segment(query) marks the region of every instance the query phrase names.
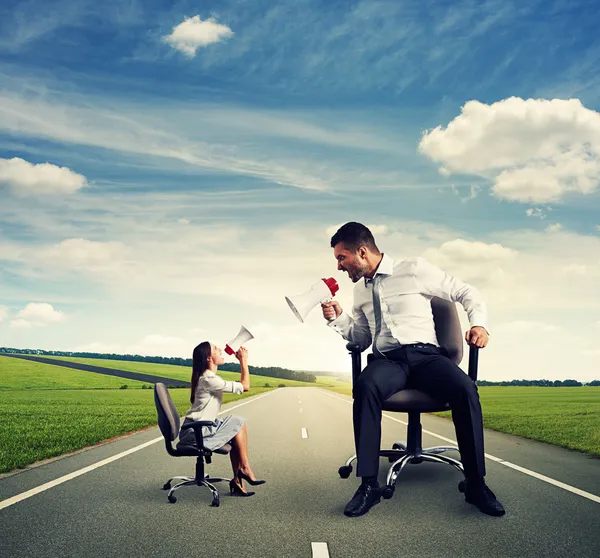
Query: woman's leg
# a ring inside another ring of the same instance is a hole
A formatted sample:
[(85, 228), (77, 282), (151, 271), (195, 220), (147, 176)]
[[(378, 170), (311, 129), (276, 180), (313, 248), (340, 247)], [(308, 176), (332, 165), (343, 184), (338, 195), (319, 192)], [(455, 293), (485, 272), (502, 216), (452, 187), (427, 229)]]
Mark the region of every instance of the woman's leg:
[(245, 423), (241, 429), (232, 440), (232, 450), (231, 455), (232, 465), (235, 475), (240, 470), (252, 480), (257, 480), (251, 469), (248, 456), (247, 431)]

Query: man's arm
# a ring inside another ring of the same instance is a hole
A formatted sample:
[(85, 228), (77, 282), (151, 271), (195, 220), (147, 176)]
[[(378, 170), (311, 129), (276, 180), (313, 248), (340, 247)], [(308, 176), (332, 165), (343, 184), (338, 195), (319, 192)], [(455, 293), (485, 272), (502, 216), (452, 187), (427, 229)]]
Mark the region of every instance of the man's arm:
[[(335, 330), (345, 339), (350, 342), (359, 344), (363, 349), (369, 346), (372, 340), (371, 333), (367, 319), (363, 311), (359, 308), (353, 306), (353, 317), (351, 317), (341, 309), (340, 305), (336, 303), (336, 318), (328, 321), (328, 326)], [(325, 304), (322, 306), (325, 308)], [(339, 314), (337, 311), (339, 308)]]
[(482, 347), (486, 346), (488, 337), (487, 324), (487, 307), (480, 292), (472, 286), (446, 273), (423, 258), (416, 258), (415, 277), (423, 293), (461, 304), (467, 313), (471, 329), (466, 335), (467, 342)]

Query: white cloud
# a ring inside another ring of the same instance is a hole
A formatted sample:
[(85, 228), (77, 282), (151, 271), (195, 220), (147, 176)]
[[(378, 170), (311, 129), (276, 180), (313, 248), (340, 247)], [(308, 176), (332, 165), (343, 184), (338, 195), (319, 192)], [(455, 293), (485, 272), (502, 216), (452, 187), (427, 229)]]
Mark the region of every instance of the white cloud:
[(180, 356), (185, 357), (191, 354), (193, 348), (188, 341), (178, 337), (159, 334), (151, 334), (146, 336), (134, 345), (127, 348), (128, 353), (152, 356), (160, 355), (169, 356)]
[(8, 314), (8, 307), (0, 305), (0, 322), (2, 322), (7, 318)]
[(582, 276), (587, 275), (590, 271), (589, 266), (585, 264), (573, 263), (561, 268), (561, 272), (566, 275), (575, 275)]
[(33, 164), (20, 158), (0, 159), (0, 184), (6, 184), (18, 195), (49, 195), (72, 194), (88, 184), (85, 177), (65, 167), (60, 167), (49, 163)]
[(194, 346), (191, 341), (178, 337), (159, 334), (150, 334), (135, 342), (128, 344), (97, 342), (98, 341), (73, 346), (66, 350), (70, 352), (85, 352), (123, 354), (150, 356), (178, 357), (187, 358), (191, 357), (192, 351)]
[(172, 33), (163, 37), (163, 40), (175, 49), (190, 57), (194, 57), (198, 48), (205, 47), (211, 44), (218, 43), (234, 35), (233, 31), (228, 26), (217, 23), (216, 19), (212, 17), (206, 20), (203, 20), (197, 15), (190, 18), (185, 18), (183, 22), (173, 27)]
[(546, 212), (551, 210), (551, 208), (534, 207), (532, 208), (528, 208), (526, 211), (526, 215), (530, 217), (534, 217), (542, 219), (542, 220), (546, 218), (547, 214)]
[(63, 265), (77, 269), (94, 269), (104, 266), (113, 262), (120, 262), (128, 250), (123, 243), (115, 241), (104, 242), (96, 241), (91, 241), (81, 238), (67, 239), (52, 247), (44, 250), (43, 256), (48, 259), (59, 265)]
[(462, 280), (470, 283), (479, 289), (486, 287), (496, 286), (500, 288), (509, 288), (512, 278), (509, 271), (518, 255), (517, 251), (497, 243), (487, 243), (479, 241), (470, 241), (462, 239), (456, 239), (444, 242), (438, 248), (426, 248), (422, 255), (437, 266)]
[(473, 184), (468, 187), (469, 193), (465, 196), (461, 196), (461, 190), (465, 188), (459, 188), (452, 184), (451, 189), (454, 194), (457, 195), (462, 203), (465, 203), (477, 197), (480, 191), (480, 187), (474, 184)]
[[(486, 243), (479, 241), (469, 241), (460, 238), (445, 242), (436, 250), (436, 253), (445, 258), (456, 261), (472, 261), (476, 262), (489, 261), (502, 261), (512, 259), (516, 255), (516, 251), (497, 243)], [(427, 252), (432, 254), (433, 252)]]
[(495, 196), (512, 201), (538, 203), (560, 201), (569, 191), (588, 195), (596, 190), (600, 181), (600, 113), (586, 108), (577, 99), (563, 100), (524, 99), (513, 97), (489, 105), (476, 101), (469, 101), (462, 108), (461, 113), (444, 128), (440, 126), (424, 133), (418, 149), (449, 172), (480, 175), (493, 181), (492, 190)]
[(167, 165), (169, 160), (177, 165), (168, 169), (180, 172), (182, 168), (211, 169), (228, 173), (262, 178), (273, 183), (311, 190), (329, 190), (334, 181), (347, 187), (353, 183), (363, 185), (398, 183), (397, 175), (374, 172), (357, 177), (351, 170), (333, 167), (329, 162), (316, 167), (313, 161), (298, 158), (296, 152), (288, 157), (275, 157), (272, 146), (258, 154), (251, 148), (242, 149), (236, 144), (237, 136), (222, 138), (218, 126), (208, 127), (203, 125), (202, 109), (181, 114), (173, 108), (168, 115), (164, 107), (157, 113), (123, 105), (121, 111), (103, 108), (104, 100), (75, 98), (69, 103), (56, 103), (38, 99), (32, 100), (17, 94), (0, 93), (0, 131), (37, 139), (45, 138), (64, 143), (97, 147), (112, 150), (117, 157), (131, 154), (149, 158), (153, 165)]
[(52, 305), (48, 303), (28, 303), (26, 307), (18, 312), (14, 320), (11, 321), (11, 327), (18, 329), (26, 329), (34, 327), (44, 327), (56, 323), (64, 321), (66, 317), (64, 313), (54, 309)]
[[(380, 235), (382, 236), (387, 234), (390, 228), (386, 225), (374, 224), (370, 224), (366, 223), (365, 225), (371, 232), (375, 238), (376, 243), (377, 241), (377, 236)], [(329, 239), (347, 222), (342, 222), (335, 225), (330, 226), (326, 228), (325, 232)]]
[(518, 334), (536, 331), (539, 332), (559, 332), (562, 328), (558, 326), (533, 320), (516, 320), (511, 322), (498, 324), (495, 329), (495, 330), (503, 334), (511, 333)]
[(557, 232), (563, 230), (563, 225), (559, 223), (555, 223), (555, 224), (548, 226), (546, 229), (547, 232)]

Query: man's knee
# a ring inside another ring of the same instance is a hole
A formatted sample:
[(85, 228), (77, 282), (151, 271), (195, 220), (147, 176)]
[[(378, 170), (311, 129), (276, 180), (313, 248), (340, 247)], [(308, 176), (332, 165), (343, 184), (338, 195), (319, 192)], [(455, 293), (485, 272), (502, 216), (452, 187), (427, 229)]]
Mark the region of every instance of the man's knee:
[(479, 403), (479, 396), (476, 384), (472, 379), (467, 376), (453, 388), (451, 397), (449, 402), (457, 404), (466, 403)]

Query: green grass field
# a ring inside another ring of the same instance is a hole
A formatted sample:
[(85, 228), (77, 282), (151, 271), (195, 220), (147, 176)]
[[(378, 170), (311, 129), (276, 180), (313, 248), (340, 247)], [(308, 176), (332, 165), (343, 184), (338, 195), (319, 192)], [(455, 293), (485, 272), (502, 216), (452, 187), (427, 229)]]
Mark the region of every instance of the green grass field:
[[(130, 432), (156, 424), (157, 416), (152, 390), (15, 390), (0, 392), (0, 414), (3, 418), (0, 424), (0, 472), (6, 472), (12, 469), (26, 466), (39, 460), (60, 455)], [(189, 389), (170, 389), (171, 396), (182, 416), (189, 407)], [(264, 392), (268, 388), (259, 388), (238, 396), (224, 393), (224, 403)]]
[(480, 386), (479, 390), (483, 413), (485, 427), (496, 430), (600, 456), (600, 387), (583, 386), (579, 387), (556, 387), (548, 388), (531, 386)]
[[(0, 356), (0, 473), (23, 467), (40, 460), (60, 455), (130, 432), (156, 424), (157, 418), (152, 389), (139, 389), (150, 384), (143, 382), (24, 360)], [(75, 359), (94, 365), (123, 370), (143, 372), (176, 379), (190, 380), (191, 370), (185, 367), (146, 363), (111, 361), (100, 359)], [(224, 394), (223, 401), (228, 402), (259, 394), (281, 385), (288, 386), (315, 385), (297, 381), (251, 375), (251, 391), (240, 395)], [(170, 393), (181, 415), (189, 408), (189, 389), (171, 389)], [(221, 376), (228, 380), (239, 380), (239, 373), (223, 372)], [(128, 389), (119, 389), (126, 384)]]
[(117, 389), (124, 385), (130, 388), (142, 388), (144, 382), (100, 374), (92, 373), (61, 367), (8, 357), (0, 356), (0, 390), (84, 389)]
[[(190, 381), (191, 377), (191, 367), (143, 362), (71, 357), (59, 357), (44, 355), (39, 355), (45, 358), (51, 358), (57, 360), (61, 360), (120, 370), (150, 374), (185, 381)], [(272, 387), (276, 387), (281, 384), (292, 387), (294, 386), (298, 387), (310, 385), (324, 387), (328, 384), (331, 384), (331, 378), (323, 377), (323, 381), (319, 381), (315, 384), (311, 384), (299, 381), (262, 376), (250, 374), (251, 387), (263, 387), (266, 382)], [(219, 375), (226, 380), (235, 380), (239, 381), (240, 374), (236, 372), (219, 371)]]
[[(550, 388), (521, 386), (478, 386), (483, 413), (484, 427), (490, 429), (600, 456), (600, 387), (554, 387)], [(327, 389), (351, 396), (351, 383), (338, 382), (336, 386)], [(450, 419), (450, 412), (434, 414)]]

